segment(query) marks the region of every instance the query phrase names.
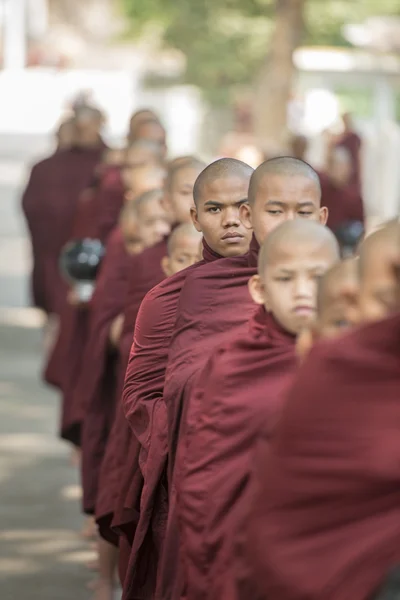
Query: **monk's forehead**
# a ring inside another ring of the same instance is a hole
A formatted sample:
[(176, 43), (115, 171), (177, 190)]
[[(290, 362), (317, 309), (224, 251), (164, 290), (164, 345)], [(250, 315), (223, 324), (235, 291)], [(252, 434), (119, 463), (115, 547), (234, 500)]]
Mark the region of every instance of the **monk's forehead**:
[(194, 248), (198, 250), (199, 242), (201, 239), (201, 234), (197, 235), (194, 232), (193, 235), (181, 234), (177, 236), (173, 241), (173, 251), (182, 251)]
[(276, 264), (295, 258), (302, 256), (313, 255), (318, 255), (318, 253), (327, 254), (325, 253), (333, 254), (333, 250), (332, 245), (325, 240), (319, 238), (304, 240), (306, 239), (296, 240), (286, 240), (282, 238), (270, 247), (268, 254), (268, 262)]
[(290, 197), (299, 196), (306, 194), (312, 199), (320, 199), (320, 192), (318, 183), (312, 178), (302, 174), (294, 174), (272, 173), (268, 173), (261, 174), (256, 190), (257, 194), (262, 194), (274, 196), (276, 194), (280, 196), (284, 193), (290, 194)]
[(200, 166), (196, 167), (189, 165), (183, 166), (178, 168), (173, 174), (171, 179), (173, 185), (179, 185), (190, 182), (188, 183), (194, 184), (195, 181), (202, 169)]
[(203, 196), (228, 194), (232, 192), (237, 192), (239, 191), (244, 193), (244, 198), (246, 198), (249, 184), (249, 180), (234, 174), (226, 174), (226, 175), (214, 178), (211, 178), (203, 184)]

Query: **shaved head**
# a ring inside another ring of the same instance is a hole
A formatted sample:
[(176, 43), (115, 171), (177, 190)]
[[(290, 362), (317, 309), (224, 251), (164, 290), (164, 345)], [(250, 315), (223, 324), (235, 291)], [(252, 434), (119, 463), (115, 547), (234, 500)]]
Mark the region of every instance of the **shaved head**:
[(318, 191), (319, 196), (321, 199), (321, 187), (319, 178), (317, 172), (307, 163), (302, 160), (292, 157), (284, 156), (270, 159), (261, 164), (254, 172), (250, 181), (248, 198), (251, 205), (255, 203), (258, 189), (262, 181), (271, 176), (294, 177), (300, 177), (309, 179), (315, 186)]
[(372, 262), (381, 261), (386, 262), (392, 258), (394, 264), (396, 255), (399, 258), (400, 250), (400, 222), (396, 219), (382, 226), (377, 230), (367, 236), (359, 246), (359, 265), (361, 278), (363, 278)]
[(199, 245), (202, 238), (202, 234), (197, 231), (194, 227), (192, 223), (185, 223), (180, 225), (174, 229), (169, 237), (167, 245), (168, 255), (171, 256), (175, 250), (180, 244), (185, 243), (186, 240), (191, 239), (195, 241)]
[(166, 276), (171, 276), (201, 260), (201, 248), (200, 244), (202, 237), (200, 233), (196, 231), (193, 225), (189, 223), (184, 223), (174, 229), (169, 238), (167, 247), (168, 255), (163, 258), (161, 264)]
[(165, 186), (167, 190), (171, 191), (176, 177), (182, 170), (187, 169), (191, 169), (201, 171), (206, 167), (206, 164), (202, 161), (194, 157), (182, 157), (174, 160), (172, 164), (169, 165), (167, 173), (166, 182)]
[(197, 207), (201, 200), (205, 187), (216, 180), (231, 178), (235, 178), (245, 182), (249, 182), (254, 170), (250, 166), (243, 162), (236, 159), (228, 158), (223, 158), (212, 163), (203, 170), (198, 177), (195, 183), (193, 193), (195, 203)]
[(399, 284), (400, 254), (400, 223), (396, 220), (366, 237), (359, 247), (359, 262), (360, 290), (359, 299), (360, 317), (362, 321), (373, 321), (383, 319), (390, 313), (399, 308)]
[(258, 261), (258, 269), (260, 277), (264, 277), (269, 265), (288, 254), (295, 253), (297, 248), (324, 248), (330, 253), (333, 259), (338, 260), (340, 255), (339, 249), (339, 245), (333, 233), (327, 228), (317, 222), (300, 219), (285, 222), (269, 234), (260, 250)]
[(161, 202), (163, 195), (163, 190), (159, 189), (153, 189), (155, 190), (146, 191), (128, 204), (132, 206), (131, 207), (140, 217), (143, 210), (148, 204), (155, 203), (160, 203), (161, 206)]

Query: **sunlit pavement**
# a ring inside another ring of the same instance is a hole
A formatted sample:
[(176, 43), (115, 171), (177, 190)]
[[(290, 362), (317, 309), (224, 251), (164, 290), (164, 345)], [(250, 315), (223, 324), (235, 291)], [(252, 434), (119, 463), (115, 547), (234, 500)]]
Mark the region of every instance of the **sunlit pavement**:
[(85, 600), (91, 596), (85, 587), (91, 576), (84, 564), (93, 557), (88, 545), (77, 535), (82, 522), (79, 510), (79, 493), (76, 470), (69, 465), (69, 449), (57, 439), (58, 399), (55, 393), (41, 385), (39, 375), (41, 365), (42, 345), (39, 315), (26, 307), (27, 291), (26, 277), (29, 267), (28, 248), (16, 198), (24, 171), (23, 166), (17, 159), (18, 147), (13, 154), (12, 160), (5, 158), (6, 150), (0, 142), (0, 600)]

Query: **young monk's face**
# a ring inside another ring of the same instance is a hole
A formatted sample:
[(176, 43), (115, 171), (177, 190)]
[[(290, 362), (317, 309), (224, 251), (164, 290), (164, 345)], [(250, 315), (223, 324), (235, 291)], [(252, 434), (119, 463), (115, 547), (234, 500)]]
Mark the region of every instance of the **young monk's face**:
[(396, 263), (400, 258), (400, 252), (396, 247), (395, 243), (386, 242), (381, 244), (377, 244), (373, 250), (369, 252), (363, 261), (363, 267), (361, 268), (359, 302), (360, 317), (362, 321), (374, 321), (382, 319), (392, 312), (399, 309), (399, 296), (398, 282), (396, 274)]
[(247, 227), (253, 227), (255, 236), (261, 246), (268, 234), (278, 226), (286, 221), (301, 218), (312, 220), (325, 224), (328, 216), (327, 209), (320, 207), (320, 190), (313, 180), (302, 175), (296, 175), (290, 176), (274, 174), (266, 174), (260, 181), (252, 206), (244, 205), (241, 212), (241, 218)]
[(355, 306), (354, 300), (357, 297), (358, 289), (357, 267), (354, 260), (349, 260), (341, 265), (341, 269), (337, 276), (331, 278), (326, 283), (321, 291), (317, 319), (315, 326), (315, 333), (318, 338), (333, 338), (356, 326), (359, 320), (358, 311)]
[(121, 174), (122, 180), (126, 189), (131, 192), (132, 197), (135, 198), (148, 191), (156, 189), (160, 189), (163, 187), (165, 178), (165, 173), (162, 169), (149, 167), (127, 168), (122, 169)]
[(170, 225), (168, 221), (167, 216), (163, 208), (159, 199), (155, 199), (145, 203), (140, 209), (139, 214), (139, 220), (140, 236), (143, 243), (144, 247), (149, 247), (161, 241), (170, 231)]
[(240, 207), (247, 202), (248, 186), (248, 181), (235, 176), (231, 176), (213, 180), (204, 184), (201, 196), (198, 202), (198, 206), (192, 209), (192, 219), (197, 230), (202, 232), (205, 240), (212, 250), (224, 257), (235, 256), (245, 254), (248, 250), (252, 232), (243, 225), (240, 216)]
[(170, 189), (166, 191), (164, 201), (166, 206), (171, 212), (175, 221), (181, 223), (191, 223), (191, 210), (194, 206), (193, 193), (194, 184), (201, 170), (188, 167), (183, 167), (175, 172), (170, 185)]
[(162, 262), (162, 268), (167, 277), (172, 275), (192, 265), (201, 260), (201, 253), (199, 239), (197, 236), (184, 236), (176, 241), (169, 255), (164, 258)]
[(132, 255), (140, 253), (144, 248), (143, 242), (139, 232), (138, 219), (130, 217), (126, 217), (121, 223), (121, 230), (124, 242), (125, 248), (128, 254)]
[(316, 312), (317, 286), (319, 278), (333, 265), (337, 258), (333, 252), (331, 246), (311, 242), (295, 247), (288, 242), (280, 244), (274, 251), (264, 273), (260, 274), (264, 299), (264, 304), (267, 311), (272, 313), (276, 319), (286, 331), (297, 335), (303, 328), (308, 326), (315, 320)]
[(160, 123), (153, 121), (150, 121), (139, 124), (136, 129), (136, 139), (144, 139), (149, 140), (158, 144), (165, 154), (166, 152), (166, 140), (165, 131)]

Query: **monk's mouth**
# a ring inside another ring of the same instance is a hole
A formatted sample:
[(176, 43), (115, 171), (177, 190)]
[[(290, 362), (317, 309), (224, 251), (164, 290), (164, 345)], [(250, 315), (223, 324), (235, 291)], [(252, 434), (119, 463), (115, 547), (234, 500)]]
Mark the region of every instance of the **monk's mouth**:
[(243, 238), (243, 236), (239, 234), (225, 234), (221, 239), (226, 242), (232, 244), (241, 242)]
[(308, 316), (315, 313), (315, 308), (310, 306), (299, 306), (297, 307), (296, 307), (292, 310), (299, 316)]

